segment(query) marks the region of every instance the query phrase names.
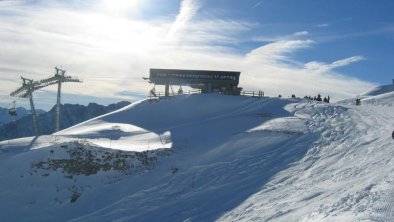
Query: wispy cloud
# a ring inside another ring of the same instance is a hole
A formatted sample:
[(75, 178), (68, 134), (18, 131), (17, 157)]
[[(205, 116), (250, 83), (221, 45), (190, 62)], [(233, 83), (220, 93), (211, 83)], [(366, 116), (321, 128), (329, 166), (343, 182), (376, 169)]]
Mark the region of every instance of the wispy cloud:
[(260, 0), (254, 4), (253, 7), (254, 8), (261, 6), (261, 4), (266, 0)]
[[(274, 37), (266, 42), (252, 42), (260, 45), (246, 53), (241, 53), (236, 49), (245, 39), (245, 35), (257, 25), (252, 22), (206, 17), (197, 21), (195, 16), (199, 11), (199, 3), (195, 0), (183, 0), (176, 17), (170, 15), (148, 20), (144, 19), (103, 12), (96, 7), (86, 7), (76, 10), (54, 4), (36, 7), (32, 10), (31, 5), (20, 3), (13, 3), (12, 7), (0, 7), (0, 39), (2, 46), (0, 53), (0, 103), (7, 103), (15, 99), (7, 96), (13, 89), (19, 86), (18, 81), (21, 74), (34, 79), (46, 78), (53, 73), (52, 67), (62, 65), (72, 75), (77, 75), (85, 81), (81, 84), (65, 84), (64, 93), (85, 96), (89, 98), (98, 97), (120, 99), (134, 99), (128, 92), (132, 91), (139, 94), (146, 94), (151, 86), (140, 77), (148, 75), (149, 67), (231, 70), (241, 70), (241, 86), (247, 89), (263, 89), (267, 95), (290, 95), (294, 93), (298, 95), (325, 92), (338, 99), (358, 94), (369, 89), (372, 84), (347, 77), (334, 71), (336, 67), (347, 65), (363, 59), (357, 56), (328, 64), (317, 61), (304, 64), (294, 58), (294, 53), (312, 47), (317, 44), (307, 31), (301, 31), (284, 36)], [(38, 109), (46, 103), (52, 103), (55, 98), (45, 98), (44, 93), (37, 93), (36, 97)], [(56, 91), (56, 87), (49, 87), (44, 90), (52, 94)], [(72, 97), (65, 97), (65, 102), (73, 102)], [(167, 39), (177, 39), (171, 42)], [(261, 35), (261, 39), (268, 38)]]
[(167, 38), (167, 39), (171, 40), (175, 37), (176, 33), (181, 31), (191, 20), (196, 13), (198, 9), (198, 6), (196, 0), (183, 0), (181, 4), (180, 10), (178, 15), (177, 16), (175, 21), (172, 25), (171, 28), (168, 33)]
[(321, 28), (327, 27), (331, 25), (327, 23), (322, 23), (317, 25), (316, 26), (316, 27)]
[(285, 35), (269, 36), (261, 36), (253, 37), (252, 39), (253, 41), (262, 42), (274, 42), (288, 40), (298, 40), (309, 35), (309, 32), (307, 31), (298, 31), (300, 32), (296, 32), (289, 35)]
[(362, 56), (353, 56), (351, 57), (335, 61), (329, 64), (321, 62), (313, 61), (305, 64), (305, 67), (307, 70), (319, 73), (323, 73), (329, 71), (330, 71), (336, 68), (346, 66), (366, 59)]
[(145, 0), (134, 0), (130, 1), (120, 0), (98, 0), (97, 9), (105, 13), (107, 13), (114, 16), (120, 15), (124, 15), (127, 13), (133, 12), (136, 10), (138, 10), (140, 5), (144, 3)]
[(301, 32), (296, 32), (292, 35), (297, 36), (305, 36), (309, 34), (309, 32), (307, 31), (299, 31)]
[(392, 25), (386, 25), (382, 27), (376, 29), (372, 29), (363, 31), (359, 31), (353, 32), (355, 31), (345, 31), (339, 32), (332, 34), (327, 34), (319, 36), (315, 36), (316, 40), (317, 38), (319, 42), (324, 42), (335, 41), (343, 39), (356, 38), (372, 36), (387, 35), (393, 35), (394, 33), (394, 26)]
[(301, 49), (310, 47), (314, 42), (311, 40), (280, 40), (260, 47), (253, 50), (245, 56), (251, 59), (251, 58), (259, 60), (264, 63), (275, 63), (283, 61), (287, 61), (289, 58), (289, 54), (298, 50)]

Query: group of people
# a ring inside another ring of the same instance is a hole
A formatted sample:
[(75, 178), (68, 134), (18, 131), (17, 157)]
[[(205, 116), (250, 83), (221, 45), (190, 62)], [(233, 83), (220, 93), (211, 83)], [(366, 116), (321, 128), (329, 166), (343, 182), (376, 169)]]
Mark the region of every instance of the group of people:
[(309, 95), (310, 96), (305, 96), (304, 99), (308, 99), (318, 101), (322, 101), (328, 103), (330, 102), (330, 96), (329, 96), (322, 98), (322, 97), (319, 93), (318, 95), (313, 97)]

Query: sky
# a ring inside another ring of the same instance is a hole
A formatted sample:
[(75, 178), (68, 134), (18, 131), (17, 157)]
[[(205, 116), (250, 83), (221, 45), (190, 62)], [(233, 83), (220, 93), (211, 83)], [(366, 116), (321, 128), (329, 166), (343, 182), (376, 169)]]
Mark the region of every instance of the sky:
[[(394, 60), (394, 1), (390, 0), (247, 0), (131, 0), (60, 0), (56, 1), (30, 0), (0, 0), (0, 106), (9, 107), (16, 98), (17, 105), (28, 107), (28, 99), (9, 97), (10, 92), (22, 85), (20, 76), (38, 80), (54, 75), (55, 66), (68, 70), (66, 74), (79, 77), (84, 83), (67, 83), (62, 86), (62, 102), (85, 104), (92, 102), (107, 104), (123, 100), (134, 101), (146, 97), (152, 86), (141, 78), (149, 76), (149, 68), (166, 68), (241, 71), (240, 86), (247, 90), (263, 90), (266, 95), (287, 97), (293, 94), (301, 97), (320, 93), (324, 96), (329, 95), (333, 101), (354, 97), (379, 85), (391, 84), (394, 77), (391, 65)], [(49, 86), (33, 93), (36, 108), (49, 109), (56, 103), (56, 86)]]

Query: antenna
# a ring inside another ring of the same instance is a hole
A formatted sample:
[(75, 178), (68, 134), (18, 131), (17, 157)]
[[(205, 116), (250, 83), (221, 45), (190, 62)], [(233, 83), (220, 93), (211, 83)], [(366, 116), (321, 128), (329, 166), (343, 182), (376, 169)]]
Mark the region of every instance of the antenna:
[(31, 112), (32, 116), (33, 128), (36, 136), (39, 136), (40, 132), (39, 127), (37, 121), (37, 117), (34, 105), (33, 98), (33, 92), (41, 87), (39, 87), (39, 82), (28, 79), (21, 76), (22, 82), (23, 80), (22, 86), (17, 89), (9, 95), (24, 98), (29, 98), (30, 102)]
[(61, 111), (60, 113), (61, 95), (61, 87), (62, 83), (69, 82), (83, 82), (76, 77), (68, 76), (65, 75), (66, 71), (57, 67), (55, 67), (56, 72), (53, 77), (52, 77), (38, 81), (41, 85), (38, 87), (42, 88), (47, 86), (56, 84), (58, 85), (57, 98), (55, 121), (55, 132), (59, 131), (60, 129), (60, 117)]

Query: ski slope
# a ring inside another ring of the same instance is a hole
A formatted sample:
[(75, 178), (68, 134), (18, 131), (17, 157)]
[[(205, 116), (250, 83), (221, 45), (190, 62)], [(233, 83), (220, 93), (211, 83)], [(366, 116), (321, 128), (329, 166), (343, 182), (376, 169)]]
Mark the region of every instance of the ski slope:
[[(82, 123), (49, 136), (42, 136), (36, 139), (26, 138), (0, 142), (0, 209), (0, 217), (8, 221), (268, 221), (391, 221), (394, 216), (393, 200), (394, 188), (394, 140), (390, 137), (394, 126), (394, 92), (365, 96), (361, 106), (355, 106), (351, 100), (330, 104), (306, 100), (270, 98), (261, 99), (238, 96), (228, 96), (212, 94), (200, 95), (186, 95), (158, 101), (140, 101), (119, 110)], [(96, 168), (81, 172), (74, 172), (62, 164), (72, 158), (86, 164), (85, 160), (93, 161)], [(54, 167), (54, 162), (65, 168)]]

